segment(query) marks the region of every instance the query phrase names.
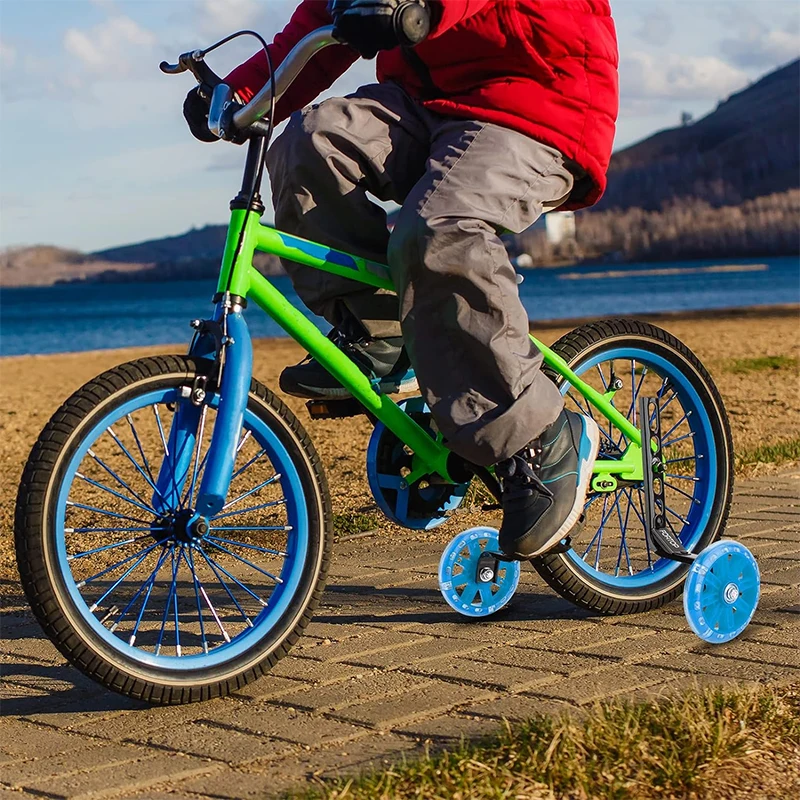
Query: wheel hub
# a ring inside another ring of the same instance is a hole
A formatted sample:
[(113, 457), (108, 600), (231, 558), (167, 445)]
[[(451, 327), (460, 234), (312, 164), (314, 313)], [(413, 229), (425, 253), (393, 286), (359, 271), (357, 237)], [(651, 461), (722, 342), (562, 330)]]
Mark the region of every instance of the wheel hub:
[(724, 589), (724, 599), (727, 604), (732, 605), (739, 598), (740, 594), (738, 587), (735, 583), (731, 582), (726, 585)]
[[(206, 519), (190, 509), (184, 509), (169, 516), (156, 521), (154, 526), (162, 530), (167, 528), (172, 539), (176, 544), (190, 544), (201, 540), (209, 533), (209, 525)], [(159, 537), (163, 537), (163, 533), (158, 533)]]

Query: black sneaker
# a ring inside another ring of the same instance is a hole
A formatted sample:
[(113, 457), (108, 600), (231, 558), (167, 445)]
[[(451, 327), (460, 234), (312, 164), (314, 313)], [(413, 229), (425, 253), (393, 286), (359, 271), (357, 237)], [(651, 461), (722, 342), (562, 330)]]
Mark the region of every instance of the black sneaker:
[(528, 559), (542, 555), (559, 544), (573, 528), (581, 516), (599, 446), (599, 430), (593, 419), (565, 409), (551, 426), (539, 437), (518, 453), (496, 465), (495, 471), (502, 485), (503, 520), (498, 543), (505, 554), (518, 559)]
[[(335, 327), (329, 335), (336, 345), (353, 360), (381, 393), (388, 394), (416, 390), (418, 385), (401, 337), (374, 339), (364, 335), (355, 336)], [(285, 368), (281, 374), (279, 382), (280, 388), (288, 394), (309, 399), (346, 399), (352, 396), (349, 390), (344, 387), (318, 362), (309, 355), (299, 364)]]

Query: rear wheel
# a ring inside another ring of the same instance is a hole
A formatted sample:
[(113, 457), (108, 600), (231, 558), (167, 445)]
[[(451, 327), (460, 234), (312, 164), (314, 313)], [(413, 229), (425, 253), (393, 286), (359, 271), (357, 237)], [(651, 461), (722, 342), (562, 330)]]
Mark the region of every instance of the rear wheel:
[[(310, 440), (290, 411), (261, 384), (252, 382), (237, 452), (234, 477), (225, 507), (210, 519), (194, 520), (194, 506), (204, 470), (219, 397), (211, 391), (196, 406), (190, 399), (197, 375), (206, 375), (210, 362), (182, 357), (156, 357), (121, 365), (83, 386), (57, 411), (37, 441), (27, 464), (17, 500), (16, 549), (22, 582), (33, 610), (51, 640), (73, 665), (111, 689), (153, 703), (184, 703), (226, 694), (263, 674), (289, 650), (309, 621), (324, 587), (332, 539), (330, 506), (324, 473)], [(163, 463), (174, 467), (169, 484), (158, 482)]]
[[(585, 325), (561, 338), (553, 347), (577, 375), (604, 394), (613, 393), (613, 404), (636, 425), (639, 397), (650, 396), (659, 400), (665, 469), (665, 514), (668, 526), (690, 552), (698, 552), (721, 536), (727, 519), (733, 489), (731, 436), (723, 404), (712, 379), (694, 354), (674, 336), (650, 324), (625, 320), (612, 320)], [(660, 558), (650, 550), (644, 531), (644, 500), (642, 483), (622, 483), (614, 493), (591, 492), (587, 496), (584, 527), (572, 533), (572, 550), (535, 559), (532, 563), (544, 580), (561, 595), (584, 607), (605, 614), (633, 613), (658, 607), (679, 595), (688, 570), (686, 564)], [(594, 417), (601, 431), (600, 458), (613, 459), (621, 457), (628, 440), (584, 400), (567, 381), (553, 374), (569, 409)]]

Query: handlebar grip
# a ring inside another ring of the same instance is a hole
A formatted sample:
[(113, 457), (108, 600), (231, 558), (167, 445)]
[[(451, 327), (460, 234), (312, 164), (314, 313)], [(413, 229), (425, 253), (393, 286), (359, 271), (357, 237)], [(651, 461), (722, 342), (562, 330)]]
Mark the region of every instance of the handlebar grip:
[(183, 72), (187, 70), (186, 66), (180, 63), (175, 65), (172, 65), (165, 61), (162, 61), (159, 65), (159, 69), (166, 74), (178, 74)]
[(399, 7), (395, 13), (395, 17), (393, 21), (396, 36), (400, 45), (404, 47), (412, 47), (420, 43), (429, 36), (431, 28), (431, 12), (427, 7), (414, 2), (408, 2)]

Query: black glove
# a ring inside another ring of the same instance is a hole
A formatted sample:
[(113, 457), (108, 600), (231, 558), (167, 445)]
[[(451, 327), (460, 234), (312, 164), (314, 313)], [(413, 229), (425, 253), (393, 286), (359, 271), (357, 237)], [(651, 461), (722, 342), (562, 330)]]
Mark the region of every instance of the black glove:
[(381, 50), (391, 49), (399, 45), (412, 46), (418, 44), (428, 36), (431, 28), (431, 13), (429, 0), (329, 0), (328, 9), (334, 23), (333, 35), (359, 52), (364, 58), (371, 59)]
[(208, 128), (208, 118), (210, 101), (199, 94), (199, 87), (194, 87), (187, 95), (183, 105), (183, 114), (193, 136), (197, 139), (204, 142), (212, 142), (219, 140)]

